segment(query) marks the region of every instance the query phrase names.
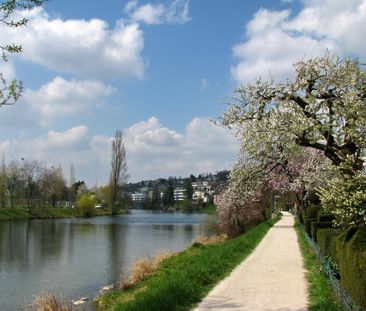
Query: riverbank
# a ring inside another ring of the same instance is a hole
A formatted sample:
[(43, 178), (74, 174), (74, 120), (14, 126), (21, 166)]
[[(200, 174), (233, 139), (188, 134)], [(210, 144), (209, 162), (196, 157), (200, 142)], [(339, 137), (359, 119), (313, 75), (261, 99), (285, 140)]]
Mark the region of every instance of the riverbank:
[[(78, 209), (66, 208), (32, 208), (30, 212), (24, 208), (0, 208), (0, 221), (24, 220), (37, 219), (47, 219), (64, 218), (83, 217), (83, 216)], [(112, 210), (108, 209), (95, 209), (95, 212), (93, 216), (104, 216), (113, 215)], [(128, 212), (124, 210), (117, 213), (119, 214), (124, 214)]]
[(279, 219), (278, 218), (261, 224), (242, 235), (234, 239), (212, 245), (204, 245), (199, 243), (195, 243), (189, 248), (175, 256), (166, 259), (161, 263), (159, 268), (155, 273), (136, 284), (125, 290), (116, 290), (106, 294), (98, 298), (95, 304), (97, 310), (175, 310), (189, 310), (202, 300), (213, 287), (217, 283), (224, 278), (242, 261), (253, 251), (269, 230)]

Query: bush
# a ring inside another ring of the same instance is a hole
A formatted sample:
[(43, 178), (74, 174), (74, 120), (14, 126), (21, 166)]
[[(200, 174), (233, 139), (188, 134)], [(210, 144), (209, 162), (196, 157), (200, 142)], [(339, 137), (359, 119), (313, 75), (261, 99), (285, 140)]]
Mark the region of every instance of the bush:
[(71, 311), (72, 309), (71, 307), (66, 304), (61, 300), (52, 294), (44, 293), (43, 295), (37, 296), (32, 306), (31, 305), (31, 310), (38, 311)]
[(312, 222), (316, 222), (318, 220), (315, 218), (305, 218), (304, 221), (304, 225), (306, 233), (311, 237), (312, 237), (311, 234), (311, 224)]
[(337, 242), (338, 238), (342, 231), (342, 230), (331, 228), (318, 228), (317, 235), (317, 241), (320, 248), (323, 254), (324, 255), (330, 257), (335, 261), (338, 262), (337, 249)]
[(342, 284), (346, 287), (352, 298), (358, 303), (362, 310), (366, 309), (366, 227), (361, 227), (356, 230), (352, 228), (344, 232), (339, 238), (337, 247), (338, 251), (338, 261)]
[(313, 189), (308, 191), (305, 197), (305, 200), (306, 206), (314, 205), (318, 205), (322, 202), (321, 201), (318, 194), (316, 190)]
[(178, 210), (183, 212), (187, 212), (195, 210), (194, 209), (193, 202), (191, 200), (185, 199), (186, 200), (178, 201), (173, 205), (173, 209)]
[(318, 222), (333, 222), (335, 220), (335, 216), (332, 214), (327, 213), (323, 211), (321, 211), (320, 213), (319, 211), (317, 218)]
[(97, 202), (95, 198), (95, 197), (88, 195), (82, 195), (77, 204), (77, 206), (82, 216), (90, 217), (94, 215), (95, 215), (96, 209), (95, 211), (95, 206)]
[(314, 221), (316, 222), (311, 222), (311, 236), (316, 243), (317, 241), (317, 230), (320, 228), (332, 228), (332, 223), (330, 222), (324, 222)]
[(305, 218), (317, 218), (319, 211), (320, 213), (321, 207), (320, 205), (312, 204), (306, 208), (304, 212), (305, 216)]

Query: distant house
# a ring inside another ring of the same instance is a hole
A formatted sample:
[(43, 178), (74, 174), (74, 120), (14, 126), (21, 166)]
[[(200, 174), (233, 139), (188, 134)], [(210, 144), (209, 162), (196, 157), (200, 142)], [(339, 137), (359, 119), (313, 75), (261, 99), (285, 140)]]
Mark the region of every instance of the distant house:
[(141, 192), (134, 192), (136, 193), (132, 193), (131, 196), (133, 202), (142, 203), (145, 198), (145, 194)]
[(204, 191), (194, 191), (192, 198), (192, 199), (196, 201), (200, 200), (204, 203), (207, 203), (208, 202), (209, 194)]
[(182, 188), (177, 188), (175, 189), (174, 190), (174, 200), (177, 201), (182, 201), (187, 198), (186, 191), (186, 189)]

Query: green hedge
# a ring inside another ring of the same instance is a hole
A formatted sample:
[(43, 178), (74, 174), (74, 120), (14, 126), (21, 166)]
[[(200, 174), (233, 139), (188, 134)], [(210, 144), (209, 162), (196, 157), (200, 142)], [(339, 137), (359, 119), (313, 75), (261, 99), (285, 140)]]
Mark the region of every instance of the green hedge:
[(311, 234), (311, 225), (312, 223), (317, 221), (317, 219), (315, 218), (305, 218), (304, 221), (304, 225), (306, 233), (311, 237), (312, 237)]
[(356, 229), (352, 228), (343, 233), (338, 240), (338, 253), (339, 267), (342, 283), (348, 290), (353, 299), (359, 304), (362, 310), (366, 309), (366, 227)]
[(351, 296), (360, 307), (362, 310), (366, 310), (366, 227), (352, 227), (346, 230), (332, 229), (322, 229), (318, 228), (317, 236), (318, 244), (324, 255), (329, 256), (338, 263), (341, 280), (342, 285), (346, 288)]
[(319, 205), (313, 204), (311, 205), (305, 209), (304, 214), (305, 214), (305, 218), (317, 218), (317, 216), (320, 210), (321, 210), (321, 206)]
[(323, 255), (331, 257), (334, 261), (338, 263), (337, 252), (337, 240), (339, 236), (342, 232), (342, 230), (331, 228), (318, 228), (317, 235), (317, 242), (323, 254)]
[(317, 217), (318, 222), (333, 222), (335, 220), (335, 216), (332, 214), (321, 212), (320, 212)]
[(315, 222), (311, 222), (311, 236), (316, 243), (317, 241), (317, 233), (318, 229), (325, 228), (332, 228), (332, 223), (330, 222), (325, 222), (313, 221)]

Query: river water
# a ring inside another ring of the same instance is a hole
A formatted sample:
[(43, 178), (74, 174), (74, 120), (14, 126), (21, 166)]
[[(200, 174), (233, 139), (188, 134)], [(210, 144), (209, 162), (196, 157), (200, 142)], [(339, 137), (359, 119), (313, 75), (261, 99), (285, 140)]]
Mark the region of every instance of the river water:
[(142, 256), (153, 256), (158, 250), (178, 251), (187, 247), (195, 237), (199, 236), (200, 226), (206, 215), (200, 214), (164, 213), (137, 210), (133, 210), (126, 215), (99, 217), (84, 219), (35, 220), (20, 222), (0, 222), (0, 310), (7, 311), (21, 310), (23, 306), (31, 303), (36, 295), (46, 291), (68, 300), (86, 296), (90, 297), (95, 296), (101, 287), (118, 281), (121, 274), (125, 274), (130, 268), (133, 261)]

